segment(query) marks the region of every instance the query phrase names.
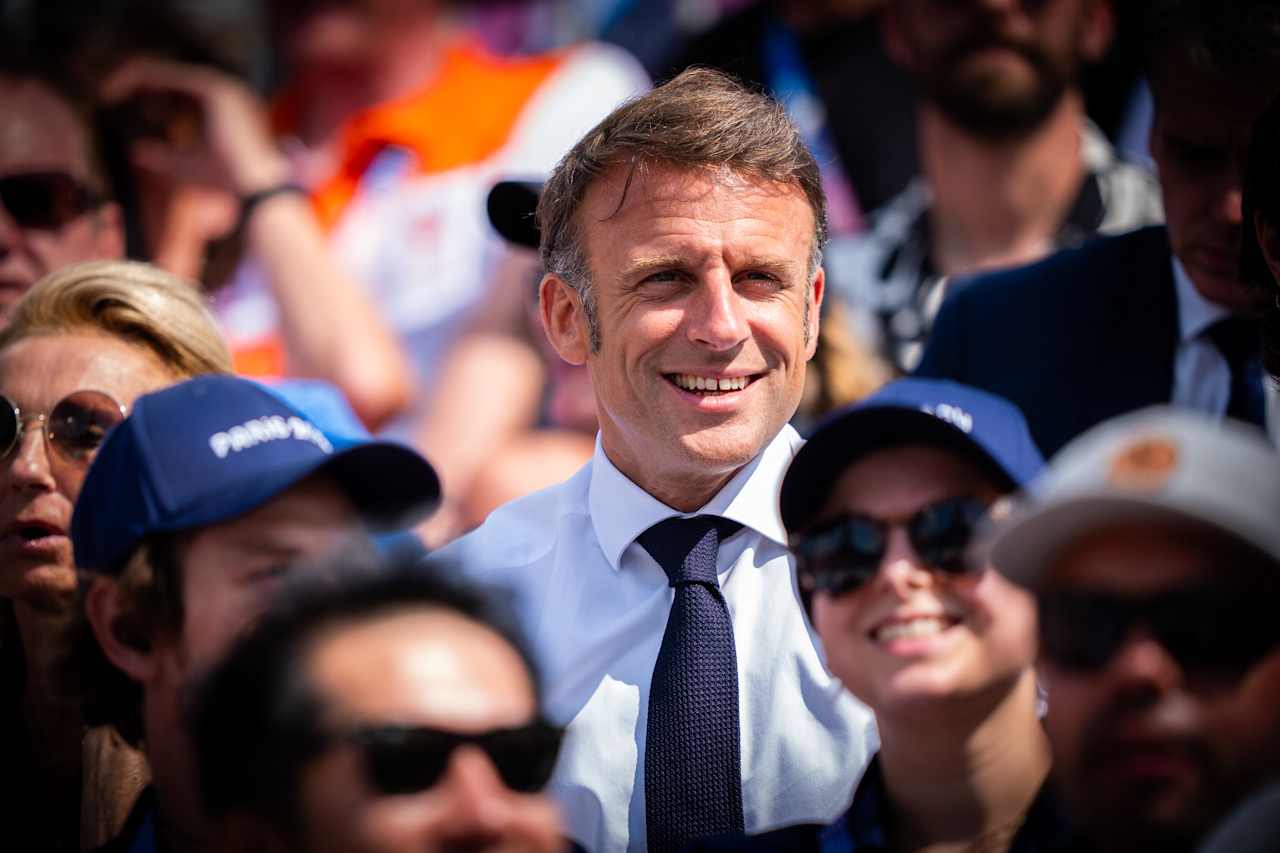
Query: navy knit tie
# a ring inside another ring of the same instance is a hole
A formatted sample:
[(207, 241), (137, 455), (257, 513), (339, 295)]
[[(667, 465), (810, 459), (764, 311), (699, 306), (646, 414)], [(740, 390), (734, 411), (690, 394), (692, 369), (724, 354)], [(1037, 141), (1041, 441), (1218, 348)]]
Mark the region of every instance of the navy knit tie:
[(689, 518), (670, 518), (646, 530), (637, 541), (662, 566), (676, 592), (651, 681), (646, 732), (645, 787), (648, 850), (654, 853), (676, 850), (692, 839), (709, 835), (744, 832), (736, 654), (731, 620), (718, 582), (716, 561), (719, 544), (742, 526), (714, 515)]
[(1259, 321), (1254, 317), (1232, 316), (1216, 321), (1206, 332), (1217, 347), (1230, 368), (1231, 384), (1227, 415), (1265, 428), (1265, 399), (1261, 361), (1261, 336)]

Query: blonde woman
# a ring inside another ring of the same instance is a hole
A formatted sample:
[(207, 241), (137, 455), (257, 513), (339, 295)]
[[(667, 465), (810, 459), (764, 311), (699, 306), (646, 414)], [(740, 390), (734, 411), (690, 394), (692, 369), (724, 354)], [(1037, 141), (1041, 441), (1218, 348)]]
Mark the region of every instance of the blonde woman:
[[(106, 431), (124, 417), (137, 396), (198, 374), (231, 372), (231, 357), (196, 287), (148, 265), (102, 260), (69, 267), (43, 278), (16, 304), (10, 325), (0, 333), (0, 753), (6, 757), (0, 779), (0, 806), (10, 849), (74, 850), (107, 836), (127, 811), (142, 768), (117, 769), (101, 780), (93, 771), (119, 753), (98, 743), (101, 761), (82, 762), (83, 721), (79, 702), (67, 696), (60, 682), (76, 588), (76, 574), (68, 532), (72, 509), (87, 468)], [(119, 789), (119, 805), (110, 791), (87, 797), (95, 806), (81, 828), (81, 793), (103, 783)]]

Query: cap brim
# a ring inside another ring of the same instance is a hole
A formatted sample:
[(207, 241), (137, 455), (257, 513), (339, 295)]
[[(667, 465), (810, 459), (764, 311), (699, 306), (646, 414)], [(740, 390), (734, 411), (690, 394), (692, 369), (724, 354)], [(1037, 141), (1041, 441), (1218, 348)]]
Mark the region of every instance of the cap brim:
[(1016, 512), (998, 529), (990, 543), (987, 555), (994, 567), (1011, 580), (1027, 588), (1035, 588), (1043, 581), (1047, 569), (1069, 544), (1095, 531), (1122, 524), (1171, 522), (1200, 524), (1251, 544), (1263, 553), (1271, 553), (1274, 545), (1266, 536), (1250, 530), (1236, 519), (1205, 505), (1193, 508), (1151, 496), (1099, 493), (1075, 496), (1020, 513)]
[(835, 483), (847, 467), (859, 458), (878, 450), (912, 444), (919, 444), (952, 450), (973, 460), (1000, 480), (1011, 490), (1016, 487), (1016, 478), (979, 444), (961, 429), (929, 413), (902, 406), (886, 405), (857, 408), (821, 425), (792, 461), (781, 487), (780, 502), (784, 526), (793, 533), (806, 527), (820, 510)]
[(389, 442), (365, 441), (340, 448), (328, 456), (258, 471), (256, 476), (243, 484), (219, 490), (217, 495), (173, 519), (161, 529), (174, 531), (220, 523), (251, 512), (314, 474), (325, 473), (332, 475), (342, 490), (348, 495), (364, 523), (375, 533), (409, 526), (427, 518), (439, 505), (441, 484), (432, 466), (412, 449)]
[(536, 210), (542, 186), (540, 182), (508, 180), (499, 182), (491, 188), (487, 198), (487, 209), (489, 220), (496, 231), (508, 242), (534, 250), (539, 249), (540, 235), (536, 218)]

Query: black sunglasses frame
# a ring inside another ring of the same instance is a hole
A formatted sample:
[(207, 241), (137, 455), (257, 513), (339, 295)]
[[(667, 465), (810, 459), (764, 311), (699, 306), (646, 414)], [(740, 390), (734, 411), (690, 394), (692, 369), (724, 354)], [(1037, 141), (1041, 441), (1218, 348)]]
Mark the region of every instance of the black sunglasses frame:
[(1107, 667), (1139, 627), (1146, 631), (1188, 675), (1238, 677), (1280, 645), (1280, 626), (1271, 613), (1276, 592), (1217, 585), (1191, 587), (1143, 597), (1123, 596), (1091, 590), (1044, 589), (1037, 594), (1041, 657), (1059, 668), (1080, 673), (1095, 673)]
[(487, 755), (508, 788), (521, 793), (535, 793), (544, 789), (552, 774), (565, 730), (542, 720), (537, 720), (525, 726), (474, 733), (463, 733), (419, 726), (384, 725), (355, 727), (347, 730), (339, 737), (361, 749), (370, 785), (383, 794), (394, 795), (418, 793), (436, 785), (445, 774), (454, 751), (465, 745), (476, 746)]
[(961, 496), (932, 502), (905, 519), (879, 519), (858, 515), (843, 516), (801, 532), (791, 538), (790, 547), (795, 557), (798, 583), (802, 593), (808, 596), (820, 591), (834, 596), (848, 593), (869, 582), (879, 570), (888, 546), (889, 531), (896, 526), (904, 527), (913, 548), (926, 567), (954, 576), (974, 573), (979, 568), (970, 564), (968, 552), (976, 531), (991, 509), (989, 503), (973, 496)]
[(53, 231), (59, 230), (78, 217), (102, 204), (104, 200), (102, 196), (73, 175), (58, 170), (16, 173), (0, 176), (0, 205), (21, 229)]

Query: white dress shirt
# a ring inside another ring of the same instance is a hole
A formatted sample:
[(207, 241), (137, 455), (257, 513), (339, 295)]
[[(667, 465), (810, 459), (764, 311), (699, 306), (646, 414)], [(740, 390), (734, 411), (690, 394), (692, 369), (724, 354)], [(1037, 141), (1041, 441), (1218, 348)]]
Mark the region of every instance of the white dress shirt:
[(1229, 316), (1231, 312), (1201, 295), (1178, 259), (1174, 257), (1172, 262), (1179, 321), (1179, 342), (1175, 357), (1174, 386), (1171, 400), (1174, 405), (1221, 416), (1227, 411), (1231, 387), (1231, 372), (1227, 361), (1206, 332), (1217, 321)]
[[(514, 588), (521, 620), (542, 671), (546, 716), (570, 727), (549, 789), (562, 806), (569, 836), (594, 853), (645, 849), (644, 755), (649, 685), (674, 595), (664, 571), (634, 540), (651, 525), (679, 513), (636, 486), (609, 461), (598, 440), (593, 460), (566, 482), (502, 506), (476, 531), (445, 548), (439, 556), (459, 562), (469, 577)], [(718, 576), (734, 626), (740, 701), (741, 761), (746, 831), (755, 832), (797, 822), (830, 822), (843, 812), (877, 743), (872, 713), (851, 697), (825, 668), (800, 608), (778, 506), (778, 492), (785, 469), (803, 441), (789, 425), (696, 514), (716, 514), (744, 524), (744, 529), (723, 542), (718, 553)]]

